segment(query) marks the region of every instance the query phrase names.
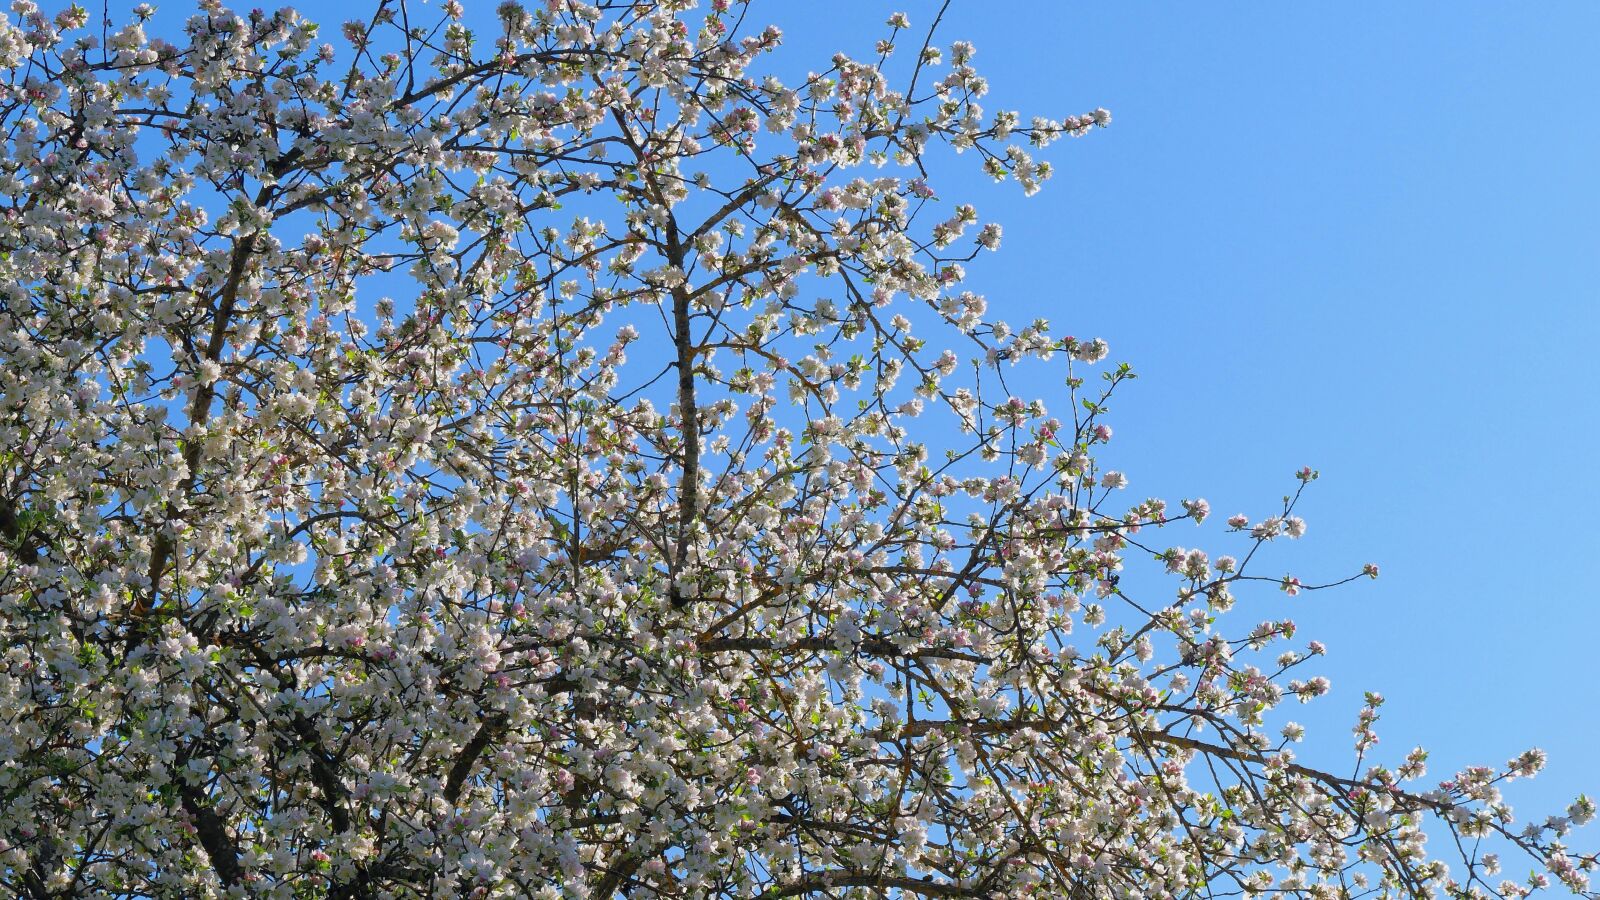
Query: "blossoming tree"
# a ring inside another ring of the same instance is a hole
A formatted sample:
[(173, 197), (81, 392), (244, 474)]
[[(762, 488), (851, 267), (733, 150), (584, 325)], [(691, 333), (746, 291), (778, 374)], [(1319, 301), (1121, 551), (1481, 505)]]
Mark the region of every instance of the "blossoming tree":
[[(1207, 518), (1205, 501), (1119, 500), (1124, 478), (1099, 466), (1107, 395), (1132, 373), (1100, 364), (1106, 345), (997, 321), (963, 284), (963, 261), (998, 246), (1001, 228), (937, 196), (938, 171), (972, 162), (1031, 193), (1051, 172), (1036, 148), (1110, 122), (1103, 110), (1056, 120), (982, 111), (973, 51), (893, 15), (873, 51), (787, 83), (764, 71), (781, 35), (729, 0), (506, 4), (469, 27), (463, 9), (386, 0), (335, 38), (290, 11), (237, 13), (205, 0), (184, 28), (149, 38), (142, 7), (120, 29), (73, 7), (54, 15), (17, 0), (0, 32), (0, 557), (0, 883), (22, 897), (858, 897), (1521, 896), (1556, 879), (1581, 892), (1596, 859), (1567, 850), (1563, 836), (1595, 812), (1587, 799), (1538, 825), (1514, 823), (1499, 786), (1542, 765), (1538, 752), (1426, 785), (1421, 750), (1385, 766), (1369, 758), (1379, 697), (1360, 714), (1354, 765), (1337, 774), (1296, 763), (1297, 725), (1272, 725), (1274, 707), (1325, 691), (1289, 620), (1230, 628), (1236, 590), (1318, 587), (1252, 573), (1258, 548), (1303, 531), (1292, 497), (1266, 517), (1228, 519), (1240, 559), (1171, 546), (1179, 521)], [(1005, 379), (1016, 365), (1059, 374), (1056, 396), (1011, 397)], [(1171, 590), (1137, 592), (1120, 580), (1125, 562), (1170, 571)], [(1537, 874), (1501, 880), (1496, 852), (1529, 855)], [(1428, 832), (1454, 846), (1441, 857), (1423, 852)]]

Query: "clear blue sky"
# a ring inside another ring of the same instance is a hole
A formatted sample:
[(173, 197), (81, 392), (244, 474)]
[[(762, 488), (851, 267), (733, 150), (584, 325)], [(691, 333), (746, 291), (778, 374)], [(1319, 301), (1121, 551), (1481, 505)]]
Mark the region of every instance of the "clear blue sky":
[[(1430, 779), (1474, 762), (1497, 764), (1536, 744), (1552, 754), (1546, 773), (1508, 793), (1521, 813), (1558, 813), (1578, 791), (1600, 792), (1600, 608), (1592, 572), (1600, 557), (1597, 391), (1600, 387), (1600, 5), (1589, 3), (1232, 4), (955, 1), (941, 29), (945, 39), (971, 39), (993, 88), (987, 105), (1058, 117), (1104, 105), (1116, 116), (1111, 128), (1048, 150), (1058, 172), (1040, 195), (1025, 201), (1014, 188), (976, 190), (980, 215), (1005, 223), (1005, 247), (969, 269), (997, 315), (1022, 323), (1045, 310), (1063, 333), (1101, 336), (1142, 374), (1114, 405), (1114, 456), (1138, 496), (1207, 496), (1217, 514), (1268, 514), (1302, 464), (1323, 472), (1302, 507), (1310, 527), (1305, 541), (1278, 547), (1261, 574), (1344, 575), (1370, 560), (1383, 566), (1381, 579), (1291, 599), (1267, 590), (1240, 604), (1234, 628), (1288, 614), (1328, 646), (1332, 695), (1291, 713), (1313, 730), (1302, 755), (1331, 763), (1350, 759), (1350, 730), (1364, 689), (1387, 695), (1379, 759), (1392, 763), (1418, 742), (1433, 750)], [(866, 53), (891, 5), (839, 1), (768, 5), (753, 15), (784, 25), (790, 57), (820, 69), (833, 49)], [(926, 26), (938, 4), (904, 2), (917, 27)], [(1173, 544), (1218, 543), (1210, 529), (1173, 536)]]
[[(1170, 542), (1228, 552), (1219, 521), (1230, 513), (1270, 514), (1302, 465), (1322, 471), (1300, 509), (1311, 526), (1305, 541), (1276, 547), (1258, 573), (1335, 580), (1377, 561), (1382, 578), (1289, 599), (1270, 589), (1249, 594), (1231, 617), (1237, 632), (1267, 618), (1291, 617), (1331, 652), (1314, 671), (1333, 679), (1331, 696), (1285, 713), (1311, 729), (1301, 757), (1318, 765), (1347, 766), (1354, 718), (1368, 689), (1387, 696), (1376, 761), (1394, 764), (1417, 743), (1432, 750), (1429, 778), (1445, 778), (1466, 764), (1499, 764), (1532, 745), (1550, 751), (1549, 769), (1508, 793), (1521, 814), (1559, 813), (1580, 790), (1600, 795), (1600, 602), (1589, 571), (1600, 562), (1600, 468), (1594, 463), (1600, 430), (1600, 3), (1230, 4), (953, 0), (939, 41), (971, 40), (993, 89), (985, 106), (1059, 117), (1108, 106), (1113, 127), (1046, 150), (1058, 173), (1036, 198), (986, 183), (970, 157), (934, 173), (943, 198), (969, 200), (1007, 229), (1003, 250), (973, 262), (968, 286), (988, 296), (993, 314), (1019, 324), (1045, 314), (1061, 333), (1102, 337), (1142, 374), (1115, 402), (1110, 463), (1130, 474), (1134, 496), (1208, 497), (1219, 522), (1170, 536)], [(835, 50), (868, 57), (890, 11), (906, 10), (920, 36), (939, 0), (756, 0), (748, 21), (784, 27), (785, 47), (762, 63), (795, 75), (826, 68)], [(330, 26), (369, 4), (304, 9)], [(493, 0), (466, 0), (469, 23), (491, 24)]]
[[(1509, 793), (1521, 813), (1558, 812), (1578, 792), (1600, 793), (1600, 608), (1591, 571), (1600, 561), (1600, 469), (1595, 466), (1600, 384), (1600, 5), (1592, 2), (1340, 4), (1071, 3), (1060, 0), (954, 0), (940, 41), (971, 39), (994, 89), (986, 105), (1055, 117), (1110, 107), (1113, 127), (1046, 151), (1058, 173), (1039, 196), (1024, 201), (1014, 186), (988, 187), (965, 159), (957, 177), (935, 181), (1006, 227), (1005, 247), (968, 268), (995, 315), (1020, 323), (1047, 314), (1063, 333), (1102, 337), (1142, 374), (1114, 403), (1112, 462), (1129, 474), (1136, 496), (1208, 497), (1217, 516), (1269, 513), (1303, 464), (1323, 472), (1300, 508), (1311, 526), (1305, 541), (1277, 547), (1261, 573), (1336, 579), (1377, 561), (1382, 579), (1291, 599), (1269, 589), (1248, 595), (1233, 617), (1235, 630), (1288, 614), (1331, 651), (1316, 671), (1333, 679), (1333, 694), (1291, 714), (1312, 729), (1303, 756), (1330, 765), (1349, 759), (1350, 729), (1365, 689), (1387, 695), (1379, 760), (1392, 763), (1418, 742), (1434, 751), (1429, 777), (1443, 777), (1470, 763), (1500, 763), (1531, 745), (1551, 752), (1545, 775)], [(767, 0), (750, 17), (785, 28), (784, 68), (821, 70), (836, 49), (867, 56), (889, 12), (903, 8), (921, 29), (939, 6), (934, 0)], [(328, 29), (370, 8), (368, 2), (302, 6)], [(1226, 550), (1219, 524), (1170, 541)], [(494, 0), (466, 0), (470, 21), (492, 20)], [(193, 5), (169, 0), (162, 12), (181, 16)]]

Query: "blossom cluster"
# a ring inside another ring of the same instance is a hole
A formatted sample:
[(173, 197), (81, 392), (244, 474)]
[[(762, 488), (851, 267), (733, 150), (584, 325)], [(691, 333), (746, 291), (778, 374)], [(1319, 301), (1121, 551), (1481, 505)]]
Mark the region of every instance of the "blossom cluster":
[[(1044, 320), (1012, 326), (967, 285), (966, 263), (1001, 246), (1002, 227), (936, 190), (941, 146), (1031, 194), (1053, 173), (1043, 148), (1111, 123), (1104, 109), (1054, 118), (987, 110), (974, 50), (896, 12), (871, 50), (788, 83), (767, 72), (783, 38), (741, 0), (505, 3), (481, 24), (462, 5), (378, 0), (371, 14), (328, 32), (291, 10), (235, 12), (212, 0), (163, 38), (142, 5), (122, 27), (16, 0), (0, 31), (0, 696), (0, 886), (23, 897), (855, 897), (1522, 896), (1553, 881), (1581, 891), (1597, 861), (1564, 843), (1596, 810), (1587, 798), (1542, 823), (1516, 824), (1500, 786), (1543, 765), (1537, 752), (1427, 786), (1421, 749), (1393, 769), (1374, 763), (1379, 696), (1360, 713), (1353, 775), (1305, 767), (1292, 753), (1305, 728), (1272, 723), (1278, 705), (1325, 694), (1329, 682), (1301, 668), (1325, 650), (1282, 615), (1234, 630), (1228, 612), (1329, 585), (1258, 573), (1269, 544), (1306, 533), (1296, 493), (1268, 514), (1227, 519), (1233, 554), (1164, 544), (1160, 535), (1210, 516), (1206, 500), (1127, 499), (1132, 478), (1103, 465), (1110, 395), (1132, 375), (1101, 340), (1060, 335)], [(1060, 376), (1056, 397), (1012, 396), (1004, 373), (1020, 365)], [(1458, 862), (1425, 852), (1429, 827), (1462, 839)], [(1499, 852), (1530, 855), (1536, 874), (1502, 879)], [(1122, 577), (1141, 564), (1172, 590), (1150, 596)]]

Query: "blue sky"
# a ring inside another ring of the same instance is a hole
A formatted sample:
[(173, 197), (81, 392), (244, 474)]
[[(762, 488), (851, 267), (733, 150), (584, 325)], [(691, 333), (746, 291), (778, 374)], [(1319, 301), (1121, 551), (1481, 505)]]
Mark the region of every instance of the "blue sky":
[[(1058, 173), (1036, 198), (986, 181), (971, 158), (944, 159), (933, 180), (945, 200), (970, 201), (1007, 228), (1003, 251), (974, 261), (968, 286), (988, 296), (993, 314), (1019, 324), (1047, 315), (1059, 333), (1102, 337), (1142, 374), (1112, 404), (1116, 438), (1104, 460), (1130, 474), (1132, 496), (1208, 497), (1218, 520), (1171, 535), (1168, 542), (1232, 552), (1219, 521), (1231, 513), (1272, 514), (1305, 464), (1323, 473), (1299, 507), (1311, 527), (1303, 542), (1275, 547), (1258, 573), (1334, 581), (1376, 561), (1383, 577), (1292, 599), (1270, 589), (1248, 593), (1231, 619), (1237, 633), (1264, 619), (1290, 617), (1331, 652), (1313, 672), (1333, 679), (1331, 696), (1285, 714), (1311, 728), (1301, 758), (1345, 771), (1352, 761), (1350, 728), (1367, 690), (1387, 696), (1375, 761), (1393, 764), (1418, 743), (1432, 750), (1429, 778), (1445, 778), (1467, 764), (1499, 764), (1533, 745), (1550, 751), (1550, 768), (1508, 795), (1523, 814), (1559, 813), (1579, 791), (1600, 792), (1599, 600), (1587, 572), (1600, 558), (1600, 472), (1594, 468), (1600, 329), (1600, 4), (1371, 4), (1362, 15), (1341, 4), (1072, 3), (1055, 0), (954, 0), (938, 41), (971, 40), (993, 89), (986, 105), (1056, 118), (1108, 106), (1113, 127), (1046, 150)], [(825, 68), (836, 50), (868, 57), (890, 11), (906, 10), (919, 36), (940, 5), (936, 0), (771, 0), (754, 3), (748, 24), (783, 26), (786, 46), (762, 63), (796, 76)], [(369, 7), (355, 3), (304, 11), (328, 27)], [(469, 23), (491, 24), (494, 2), (467, 0)], [(1043, 380), (1022, 393), (1061, 396)]]
[[(1234, 630), (1288, 615), (1331, 650), (1316, 671), (1333, 679), (1333, 694), (1292, 714), (1313, 729), (1302, 755), (1329, 766), (1349, 760), (1350, 728), (1366, 689), (1386, 694), (1379, 759), (1393, 763), (1418, 742), (1433, 750), (1430, 776), (1444, 777), (1467, 763), (1499, 763), (1534, 745), (1551, 752), (1547, 772), (1509, 795), (1522, 813), (1558, 812), (1579, 791), (1600, 792), (1599, 602), (1589, 571), (1600, 559), (1600, 473), (1595, 466), (1600, 320), (1600, 5), (1585, 2), (1345, 4), (1068, 3), (1057, 0), (955, 0), (940, 38), (973, 40), (993, 89), (987, 105), (1056, 117), (1108, 106), (1113, 127), (1046, 151), (1058, 172), (1040, 195), (1025, 201), (1014, 185), (988, 186), (966, 158), (935, 181), (947, 199), (970, 200), (1007, 227), (1004, 249), (971, 264), (969, 287), (989, 296), (992, 313), (1018, 323), (1046, 314), (1062, 333), (1102, 337), (1142, 374), (1113, 404), (1110, 462), (1130, 475), (1134, 496), (1208, 497), (1219, 522), (1170, 540), (1227, 552), (1219, 520), (1235, 512), (1268, 515), (1305, 464), (1322, 471), (1300, 508), (1311, 526), (1304, 542), (1274, 548), (1261, 573), (1333, 580), (1379, 562), (1382, 579), (1291, 599), (1269, 589), (1248, 594), (1232, 618)], [(750, 15), (785, 27), (782, 67), (823, 69), (836, 49), (867, 56), (889, 12), (904, 8), (920, 30), (938, 7), (934, 0), (770, 0)], [(330, 30), (370, 3), (303, 7)], [(492, 17), (494, 0), (467, 0), (472, 19)], [(168, 1), (164, 13), (183, 15), (191, 4)]]
[[(1550, 751), (1550, 768), (1508, 794), (1521, 813), (1557, 813), (1579, 791), (1600, 791), (1599, 606), (1590, 569), (1600, 558), (1600, 476), (1595, 467), (1600, 284), (1600, 5), (1462, 3), (1245, 5), (955, 1), (941, 26), (942, 40), (971, 39), (993, 88), (987, 105), (1058, 117), (1104, 105), (1116, 116), (1110, 129), (1050, 148), (1057, 175), (1036, 198), (968, 179), (967, 195), (1007, 229), (1003, 250), (968, 267), (995, 314), (1020, 322), (1047, 314), (1063, 333), (1101, 336), (1142, 374), (1114, 403), (1112, 456), (1139, 496), (1207, 496), (1217, 514), (1268, 514), (1302, 464), (1322, 471), (1300, 508), (1311, 526), (1305, 541), (1277, 548), (1261, 573), (1333, 578), (1379, 562), (1381, 579), (1290, 599), (1266, 590), (1241, 603), (1233, 627), (1287, 614), (1331, 650), (1318, 671), (1334, 680), (1333, 694), (1292, 714), (1312, 729), (1302, 756), (1331, 764), (1350, 760), (1350, 726), (1366, 689), (1386, 695), (1379, 759), (1393, 762), (1419, 742), (1433, 751), (1429, 777), (1445, 777), (1467, 763), (1500, 763), (1530, 745)], [(891, 6), (856, 1), (758, 5), (753, 17), (783, 24), (789, 60), (820, 68), (834, 49), (866, 54)], [(1172, 542), (1226, 547), (1217, 528), (1175, 535)], [(938, 5), (902, 3), (921, 28)]]

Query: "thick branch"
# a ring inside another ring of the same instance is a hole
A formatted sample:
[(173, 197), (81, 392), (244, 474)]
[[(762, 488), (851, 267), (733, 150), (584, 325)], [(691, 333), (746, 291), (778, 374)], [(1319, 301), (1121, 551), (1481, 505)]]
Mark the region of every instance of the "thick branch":
[(779, 898), (805, 895), (817, 891), (850, 887), (892, 888), (927, 897), (957, 897), (988, 898), (992, 893), (978, 888), (967, 888), (953, 884), (921, 879), (903, 875), (876, 874), (844, 870), (834, 870), (806, 874), (795, 880), (769, 890), (759, 895), (760, 900), (775, 900)]
[(488, 747), (504, 730), (507, 721), (502, 717), (494, 717), (483, 722), (478, 730), (458, 754), (448, 773), (442, 794), (447, 802), (453, 803), (457, 800), (478, 759)]
[[(228, 275), (219, 293), (218, 306), (203, 357), (209, 362), (220, 362), (227, 330), (236, 306), (238, 294), (258, 237), (253, 232), (236, 242), (230, 261)], [(148, 577), (150, 583), (148, 593), (137, 601), (131, 615), (135, 621), (142, 619), (154, 605), (159, 595), (161, 581), (176, 543), (166, 528), (157, 533), (152, 549)], [(184, 451), (185, 474), (178, 487), (178, 494), (187, 495), (192, 491), (197, 480), (203, 450), (202, 441), (193, 441)], [(196, 387), (188, 413), (190, 424), (203, 423), (209, 416), (209, 409), (215, 397), (214, 383), (202, 383)], [(266, 189), (257, 199), (259, 205), (267, 199)]]
[(240, 881), (242, 874), (238, 847), (227, 833), (225, 822), (212, 808), (200, 789), (183, 781), (180, 776), (179, 781), (179, 799), (185, 811), (193, 821), (200, 842), (211, 862), (213, 868), (224, 886), (231, 887)]
[[(699, 484), (700, 430), (694, 376), (695, 343), (691, 334), (690, 295), (686, 287), (680, 284), (673, 288), (673, 338), (676, 350), (679, 416), (682, 424), (681, 477), (679, 492), (679, 529), (672, 567), (674, 580), (670, 590), (670, 601), (675, 606), (681, 606), (685, 601), (677, 579), (685, 566), (696, 509), (699, 503)], [(667, 256), (671, 265), (683, 271), (685, 255), (675, 224), (668, 224)]]

